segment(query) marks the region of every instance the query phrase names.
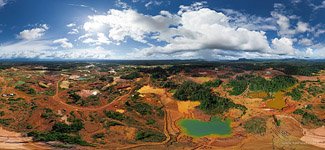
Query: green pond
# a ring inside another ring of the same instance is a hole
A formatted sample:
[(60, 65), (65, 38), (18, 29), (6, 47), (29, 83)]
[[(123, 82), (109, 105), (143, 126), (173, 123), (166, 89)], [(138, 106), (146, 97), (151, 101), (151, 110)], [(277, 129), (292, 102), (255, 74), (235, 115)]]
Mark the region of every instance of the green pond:
[(210, 121), (208, 122), (201, 121), (196, 119), (183, 119), (178, 122), (184, 132), (188, 135), (192, 137), (201, 137), (213, 135), (222, 136), (227, 136), (231, 135), (231, 130), (230, 123), (231, 123), (230, 119), (227, 119), (224, 121), (218, 117), (212, 117)]

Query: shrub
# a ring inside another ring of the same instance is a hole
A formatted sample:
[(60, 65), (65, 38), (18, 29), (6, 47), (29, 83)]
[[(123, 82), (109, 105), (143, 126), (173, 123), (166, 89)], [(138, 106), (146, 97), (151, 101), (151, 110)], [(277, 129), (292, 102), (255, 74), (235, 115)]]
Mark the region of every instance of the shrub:
[(243, 93), (247, 88), (248, 84), (247, 81), (243, 80), (231, 80), (229, 83), (229, 84), (232, 88), (232, 90), (230, 92), (231, 95), (239, 95)]
[(54, 111), (48, 108), (44, 108), (44, 110), (42, 114), (41, 113), (41, 117), (45, 119), (49, 119), (57, 116), (56, 115), (54, 112), (52, 112)]
[(210, 81), (203, 83), (203, 86), (205, 86), (209, 88), (215, 87), (219, 87), (222, 83), (222, 80), (218, 79), (217, 79), (213, 81)]
[(109, 83), (113, 82), (114, 80), (114, 78), (110, 76), (103, 76), (99, 78), (99, 80), (104, 82), (105, 81)]
[(0, 119), (0, 125), (7, 126), (9, 126), (11, 122), (15, 121), (11, 118), (7, 118), (9, 119)]
[(112, 111), (108, 111), (104, 110), (104, 114), (109, 118), (110, 118), (122, 121), (123, 120), (127, 118), (122, 114), (117, 112)]
[(121, 125), (120, 123), (113, 121), (108, 121), (104, 123), (104, 128), (108, 128), (107, 129), (112, 126)]
[(5, 112), (4, 111), (0, 111), (0, 117), (4, 116), (5, 114)]
[(148, 115), (152, 114), (152, 106), (148, 105), (150, 104), (142, 103), (136, 103), (132, 108), (136, 109), (134, 110), (140, 113), (142, 115)]
[(153, 119), (148, 119), (146, 123), (147, 125), (151, 125), (156, 123), (157, 122)]
[(70, 125), (63, 123), (59, 122), (54, 124), (52, 128), (52, 131), (56, 132), (65, 133), (77, 132), (84, 128), (84, 126), (83, 122), (79, 119), (74, 119), (71, 125)]
[(96, 139), (101, 139), (105, 138), (105, 133), (97, 133), (91, 136), (93, 137), (91, 138)]
[(83, 140), (81, 138), (79, 135), (70, 135), (65, 133), (55, 132), (46, 132), (36, 131), (32, 131), (27, 134), (28, 136), (32, 136), (34, 141), (42, 141), (46, 142), (51, 141), (58, 141), (69, 144), (78, 144), (84, 146), (90, 146), (90, 144)]
[(161, 142), (165, 140), (166, 138), (166, 136), (162, 133), (149, 130), (145, 131), (138, 131), (136, 134), (136, 140), (138, 140), (146, 142)]
[(266, 120), (263, 118), (252, 118), (250, 119), (246, 122), (244, 123), (244, 127), (247, 132), (257, 134), (262, 134), (266, 132)]
[(315, 114), (307, 112), (301, 109), (298, 109), (294, 111), (293, 114), (301, 115), (302, 117), (301, 123), (304, 125), (310, 124), (310, 123), (315, 125), (318, 126), (322, 126), (324, 123), (324, 121), (323, 121), (316, 116)]
[(302, 91), (301, 91), (297, 88), (296, 88), (294, 89), (289, 93), (287, 94), (290, 96), (291, 96), (293, 100), (298, 101), (302, 98), (302, 93), (301, 95)]
[(141, 77), (140, 73), (136, 72), (135, 72), (125, 75), (123, 75), (119, 78), (124, 79), (130, 80)]

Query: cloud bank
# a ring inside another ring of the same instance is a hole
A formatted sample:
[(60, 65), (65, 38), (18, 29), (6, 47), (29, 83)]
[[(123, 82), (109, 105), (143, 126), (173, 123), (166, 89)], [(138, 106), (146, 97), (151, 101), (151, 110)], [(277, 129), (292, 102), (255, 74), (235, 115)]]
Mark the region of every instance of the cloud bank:
[[(299, 58), (308, 57), (324, 57), (324, 44), (317, 43), (312, 35), (316, 37), (325, 33), (322, 23), (312, 27), (309, 23), (303, 21), (297, 16), (287, 13), (284, 5), (277, 3), (274, 4), (274, 9), (268, 17), (263, 17), (247, 14), (231, 9), (221, 9), (215, 10), (207, 7), (208, 2), (196, 2), (189, 6), (180, 5), (178, 12), (172, 13), (163, 9), (157, 15), (152, 15), (141, 13), (134, 9), (125, 2), (118, 0), (115, 5), (121, 9), (110, 9), (105, 13), (92, 15), (88, 16), (88, 21), (81, 23), (66, 23), (64, 27), (67, 29), (65, 36), (53, 38), (45, 38), (50, 26), (46, 24), (37, 25), (32, 28), (22, 30), (17, 36), (17, 41), (0, 45), (0, 58), (39, 58), (90, 59), (104, 59), (117, 58), (108, 47), (113, 46), (117, 47), (135, 43), (140, 46), (132, 48), (127, 52), (120, 54), (125, 56), (126, 59), (185, 58), (226, 59), (233, 59), (242, 57), (247, 58), (276, 58), (295, 57)], [(149, 1), (147, 7), (154, 5), (160, 5), (159, 1)], [(296, 5), (302, 2), (299, 0), (293, 0), (292, 4)], [(0, 0), (0, 7), (2, 2), (4, 6), (6, 1)], [(270, 31), (274, 33), (274, 36), (269, 36)], [(321, 4), (318, 9), (322, 9)]]

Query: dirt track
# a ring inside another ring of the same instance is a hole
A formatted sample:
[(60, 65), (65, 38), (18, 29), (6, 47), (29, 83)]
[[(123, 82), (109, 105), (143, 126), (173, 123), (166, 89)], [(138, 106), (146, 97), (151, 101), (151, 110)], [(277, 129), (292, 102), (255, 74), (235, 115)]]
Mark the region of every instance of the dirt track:
[(117, 98), (110, 103), (100, 107), (95, 107), (91, 108), (85, 107), (76, 106), (65, 103), (59, 96), (59, 84), (63, 79), (62, 77), (56, 84), (56, 92), (54, 96), (52, 96), (52, 100), (60, 104), (65, 106), (65, 108), (68, 108), (76, 110), (91, 111), (97, 111), (106, 109), (107, 107), (111, 107), (115, 105), (116, 105), (116, 103), (122, 100), (127, 99), (134, 90), (134, 86), (126, 95), (120, 96), (122, 97)]
[(282, 118), (288, 118), (293, 120), (298, 124), (302, 131), (303, 135), (304, 136), (300, 138), (300, 140), (307, 143), (321, 148), (325, 148), (325, 127), (320, 127), (316, 129), (309, 129), (303, 128), (299, 121), (298, 121), (294, 118), (290, 116), (281, 115), (277, 115), (277, 117)]
[[(171, 140), (170, 131), (168, 129), (169, 124), (172, 124), (173, 122), (170, 117), (170, 113), (169, 111), (165, 109), (164, 112), (165, 113), (164, 118), (164, 133), (166, 137), (166, 139), (164, 141), (160, 142), (150, 142), (138, 144), (124, 147), (120, 148), (117, 149), (128, 149), (140, 147), (145, 146), (149, 146), (162, 145), (167, 143)], [(166, 91), (163, 93), (159, 92), (153, 93), (158, 95), (160, 96), (160, 100), (164, 98), (166, 98), (168, 97)], [(165, 108), (166, 107), (166, 103), (161, 102), (163, 103), (161, 104), (163, 104)]]

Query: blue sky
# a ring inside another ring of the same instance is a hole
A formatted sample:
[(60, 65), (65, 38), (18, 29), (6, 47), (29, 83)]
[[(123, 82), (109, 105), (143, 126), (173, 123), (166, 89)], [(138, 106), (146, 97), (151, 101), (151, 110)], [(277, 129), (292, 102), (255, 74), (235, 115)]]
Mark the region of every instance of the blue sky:
[(0, 0), (0, 59), (22, 58), (39, 59), (194, 59), (198, 58), (211, 60), (247, 58), (310, 58), (321, 59), (325, 58), (325, 0), (214, 0), (203, 1), (179, 0), (78, 0)]

